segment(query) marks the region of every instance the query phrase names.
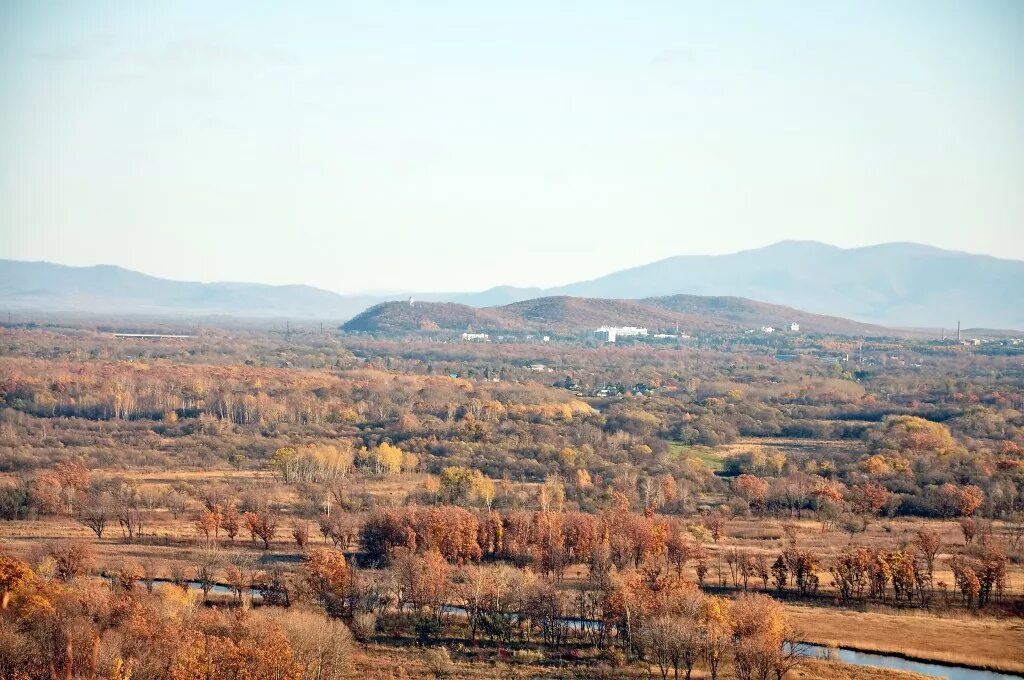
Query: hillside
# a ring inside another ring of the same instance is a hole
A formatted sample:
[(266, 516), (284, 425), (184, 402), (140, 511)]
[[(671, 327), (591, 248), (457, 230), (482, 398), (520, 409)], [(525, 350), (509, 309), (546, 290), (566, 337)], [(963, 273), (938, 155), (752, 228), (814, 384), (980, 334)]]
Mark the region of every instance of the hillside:
[(714, 319), (723, 323), (736, 324), (746, 327), (772, 326), (778, 328), (786, 327), (795, 322), (805, 331), (851, 335), (874, 335), (893, 334), (893, 329), (836, 317), (811, 313), (785, 306), (760, 302), (739, 297), (721, 296), (673, 295), (672, 296), (648, 298), (641, 301), (645, 305), (654, 306), (700, 319)]
[(843, 319), (811, 314), (776, 305), (769, 305), (739, 298), (704, 298), (696, 296), (677, 296), (637, 300), (597, 299), (554, 296), (516, 302), (502, 306), (480, 309), (453, 303), (417, 302), (411, 306), (406, 302), (392, 302), (375, 305), (342, 326), (344, 331), (355, 332), (468, 331), (509, 332), (528, 331), (573, 334), (590, 331), (604, 325), (643, 326), (653, 331), (673, 331), (677, 326), (682, 332), (741, 330), (769, 325), (782, 328), (793, 322), (800, 323), (802, 331), (855, 335), (892, 335), (895, 331)]
[(509, 328), (507, 319), (499, 313), (486, 309), (480, 309), (456, 303), (432, 302), (416, 302), (411, 305), (407, 302), (383, 302), (373, 306), (346, 322), (342, 327), (345, 331), (370, 332), (395, 332), (453, 330)]
[(498, 308), (505, 318), (513, 318), (535, 328), (568, 332), (596, 328), (603, 325), (642, 326), (652, 329), (669, 329), (680, 323), (685, 326), (697, 320), (680, 313), (644, 304), (638, 301), (626, 300), (582, 298), (564, 296), (552, 296), (517, 302)]

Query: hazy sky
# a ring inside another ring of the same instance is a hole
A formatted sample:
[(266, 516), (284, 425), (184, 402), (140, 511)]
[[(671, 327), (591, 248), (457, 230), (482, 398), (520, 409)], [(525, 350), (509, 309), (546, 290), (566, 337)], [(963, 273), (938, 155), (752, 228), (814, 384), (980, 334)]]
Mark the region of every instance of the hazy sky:
[(309, 2), (305, 3), (4, 0), (0, 3), (0, 257), (78, 264), (112, 263), (170, 278), (308, 283), (339, 291), (376, 289), (471, 290), (501, 283), (553, 286), (672, 255), (732, 252), (785, 239), (817, 239), (846, 247), (901, 239), (1024, 260), (1024, 2), (910, 0), (718, 3), (658, 2)]

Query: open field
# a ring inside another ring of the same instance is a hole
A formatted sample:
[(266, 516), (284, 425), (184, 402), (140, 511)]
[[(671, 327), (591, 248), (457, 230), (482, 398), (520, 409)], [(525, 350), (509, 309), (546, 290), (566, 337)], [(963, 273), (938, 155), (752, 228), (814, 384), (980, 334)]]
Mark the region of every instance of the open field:
[[(614, 680), (620, 678), (649, 680), (660, 676), (657, 669), (640, 665), (616, 667), (600, 662), (592, 662), (582, 667), (559, 662), (536, 663), (495, 660), (485, 661), (454, 651), (452, 657), (459, 660), (448, 677), (454, 680), (537, 679), (596, 680)], [(375, 644), (356, 659), (356, 677), (373, 680), (436, 678), (424, 662), (422, 651), (405, 646)], [(926, 680), (929, 676), (911, 672), (860, 666), (812, 658), (808, 658), (785, 675), (787, 680)], [(710, 677), (705, 669), (697, 668), (692, 673), (693, 680), (706, 680)], [(494, 657), (494, 653), (487, 653), (484, 657)]]
[(724, 447), (719, 447), (719, 449), (713, 449), (708, 447), (687, 445), (677, 442), (669, 442), (669, 448), (670, 452), (676, 455), (687, 457), (693, 457), (707, 465), (713, 471), (718, 471), (724, 468), (724, 461), (730, 452)]

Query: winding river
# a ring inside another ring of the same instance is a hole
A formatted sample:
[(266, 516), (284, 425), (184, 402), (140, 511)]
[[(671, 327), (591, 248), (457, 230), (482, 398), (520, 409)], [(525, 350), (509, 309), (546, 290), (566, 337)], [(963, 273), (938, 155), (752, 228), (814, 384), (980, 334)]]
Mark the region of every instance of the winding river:
[(1010, 680), (1022, 677), (1014, 674), (907, 659), (901, 657), (871, 652), (863, 652), (845, 648), (831, 649), (816, 645), (806, 645), (810, 656), (836, 659), (847, 664), (875, 667), (914, 672), (949, 680)]

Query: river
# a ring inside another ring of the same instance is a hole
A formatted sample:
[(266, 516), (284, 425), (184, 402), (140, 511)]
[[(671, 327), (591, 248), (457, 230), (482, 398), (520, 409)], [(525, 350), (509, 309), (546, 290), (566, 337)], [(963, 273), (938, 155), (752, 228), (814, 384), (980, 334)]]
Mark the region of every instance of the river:
[(857, 651), (840, 647), (834, 650), (819, 645), (805, 645), (810, 656), (836, 659), (849, 664), (915, 672), (920, 674), (953, 680), (1018, 680), (1021, 676), (1007, 673), (907, 659), (900, 657), (878, 653)]

